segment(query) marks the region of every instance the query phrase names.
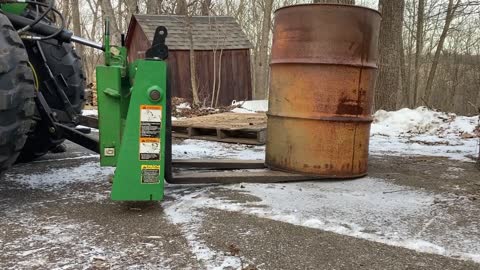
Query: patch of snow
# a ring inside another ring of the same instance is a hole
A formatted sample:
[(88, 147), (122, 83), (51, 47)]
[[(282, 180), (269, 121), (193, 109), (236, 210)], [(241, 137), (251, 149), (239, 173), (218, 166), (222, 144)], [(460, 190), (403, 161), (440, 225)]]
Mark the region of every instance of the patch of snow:
[(238, 113), (255, 113), (257, 112), (253, 111), (239, 107), (232, 109), (231, 112)]
[(437, 112), (430, 110), (425, 107), (420, 107), (416, 109), (403, 108), (397, 111), (393, 111), (389, 112), (382, 110), (377, 111), (373, 116), (374, 120), (371, 130), (371, 136), (404, 137), (411, 137), (417, 135), (431, 135), (435, 137), (448, 139), (453, 138), (458, 138), (465, 134), (469, 134), (474, 135), (475, 128), (478, 124), (478, 116), (470, 117), (460, 116), (450, 113)]
[[(16, 263), (11, 268), (4, 265), (2, 269), (108, 269), (170, 269), (167, 264), (169, 261), (157, 246), (147, 248), (143, 245), (139, 244), (127, 246), (118, 242), (112, 237), (106, 238), (99, 225), (91, 222), (81, 222), (58, 216), (38, 216), (30, 209), (20, 207), (9, 211), (0, 223), (13, 227), (13, 233), (18, 234), (16, 240), (4, 243), (2, 247), (2, 255)], [(146, 256), (154, 259), (144, 262), (141, 266), (135, 267), (132, 264), (137, 256), (141, 257)]]
[(242, 101), (238, 101), (234, 100), (232, 103), (232, 106), (240, 106), (240, 107), (236, 109), (244, 109), (242, 110), (232, 110), (232, 111), (240, 113), (244, 113), (249, 112), (251, 113), (256, 112), (264, 112), (268, 111), (268, 100), (256, 100)]
[(172, 145), (172, 153), (174, 159), (199, 159), (203, 158), (210, 159), (230, 159), (253, 160), (263, 160), (265, 156), (264, 150), (265, 146), (254, 146), (239, 144), (231, 144), (208, 141), (187, 139), (180, 143)]
[(206, 269), (218, 270), (227, 269), (240, 269), (242, 264), (240, 257), (227, 255), (222, 252), (218, 252), (211, 249), (202, 241), (200, 239), (199, 232), (203, 218), (203, 214), (200, 206), (203, 202), (203, 198), (199, 199), (197, 198), (205, 191), (201, 189), (201, 191), (188, 194), (169, 193), (174, 197), (173, 201), (167, 202), (164, 203), (164, 211), (171, 223), (179, 225), (185, 238), (187, 239), (191, 252), (195, 255), (200, 264)]
[(107, 177), (114, 173), (114, 168), (107, 167), (101, 168), (98, 161), (92, 161), (81, 164), (77, 167), (67, 168), (52, 168), (44, 172), (36, 174), (15, 174), (5, 173), (5, 180), (8, 181), (16, 182), (34, 189), (56, 189), (77, 183), (88, 182), (105, 182)]
[[(456, 219), (465, 213), (471, 212), (472, 206), (468, 200), (459, 201), (448, 194), (434, 194), (388, 183), (383, 180), (369, 177), (353, 181), (307, 182), (276, 184), (245, 184), (228, 186), (232, 191), (247, 192), (263, 200), (258, 203), (240, 203), (210, 198), (207, 188), (190, 196), (177, 195), (175, 204), (170, 205), (169, 215), (183, 224), (196, 224), (190, 217), (203, 209), (208, 208), (251, 214), (270, 219), (327, 231), (418, 251), (465, 259), (480, 262), (480, 229), (475, 222), (457, 223)], [(455, 206), (462, 209), (453, 212), (448, 210), (455, 200)], [(437, 232), (449, 232), (446, 234)], [(190, 227), (185, 230), (190, 231)]]
[(190, 103), (186, 102), (182, 103), (176, 106), (177, 111), (178, 110), (187, 109), (191, 109), (191, 107)]
[[(371, 136), (369, 148), (371, 155), (382, 155), (405, 156), (426, 156), (447, 157), (455, 160), (466, 161), (472, 161), (471, 156), (476, 156), (478, 153), (478, 141), (474, 139), (456, 139), (448, 140), (449, 144), (436, 144), (430, 145), (429, 142), (438, 140), (435, 138), (420, 136), (409, 138), (390, 137), (380, 136)], [(416, 141), (412, 141), (412, 139), (416, 139)]]
[(448, 157), (453, 159), (466, 161), (471, 160), (468, 156), (476, 156), (478, 153), (478, 139), (475, 138), (475, 130), (478, 123), (478, 116), (472, 117), (459, 116), (449, 113), (438, 112), (430, 110), (425, 107), (420, 107), (416, 109), (408, 109), (406, 108), (389, 112), (381, 110), (377, 111), (374, 115), (374, 121), (371, 127), (370, 153), (376, 155), (390, 154), (397, 155), (420, 155)]
[(96, 109), (90, 109), (88, 110), (82, 110), (82, 115), (87, 116), (98, 116), (98, 110)]
[(85, 155), (73, 157), (59, 158), (45, 159), (35, 160), (31, 162), (33, 163), (37, 163), (54, 162), (70, 160), (78, 160), (85, 159), (98, 158), (101, 156), (98, 154), (88, 154), (86, 155)]

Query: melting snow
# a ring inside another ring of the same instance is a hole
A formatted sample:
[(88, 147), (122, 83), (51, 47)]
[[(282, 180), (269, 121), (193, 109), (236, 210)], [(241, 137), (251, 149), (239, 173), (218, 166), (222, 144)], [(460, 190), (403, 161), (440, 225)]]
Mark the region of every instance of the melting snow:
[[(164, 202), (165, 213), (171, 222), (179, 225), (189, 244), (191, 250), (208, 269), (239, 268), (240, 258), (212, 250), (202, 241), (199, 229), (204, 215), (203, 210), (208, 207), (251, 214), (289, 223), (323, 230), (420, 251), (480, 261), (480, 234), (478, 222), (459, 224), (455, 222), (456, 218), (465, 213), (472, 213), (472, 206), (468, 200), (459, 200), (450, 194), (434, 194), (388, 183), (381, 179), (367, 178), (355, 181), (276, 184), (249, 184), (227, 186), (231, 190), (238, 192), (247, 192), (262, 199), (258, 204), (268, 207), (251, 207), (255, 203), (243, 204), (208, 197), (210, 186), (201, 186), (197, 192), (185, 195), (183, 190), (167, 186), (166, 193), (174, 197), (173, 201)], [(431, 111), (421, 107), (415, 110), (405, 109), (394, 112), (377, 111), (371, 131), (370, 153), (374, 155), (418, 155), (443, 156), (466, 161), (465, 156), (478, 154), (477, 139), (473, 138), (479, 117), (465, 117)], [(79, 182), (98, 182), (100, 178), (113, 174), (113, 168), (100, 168), (98, 162), (94, 161), (70, 168), (50, 169), (45, 172), (31, 175), (7, 174), (5, 178), (35, 188), (50, 190), (57, 189)], [(30, 267), (35, 264), (44, 265), (46, 251), (41, 244), (50, 241), (56, 244), (71, 243), (76, 231), (83, 227), (92, 227), (92, 224), (71, 224), (63, 221), (51, 228), (48, 222), (40, 223), (25, 212), (18, 222), (23, 222), (22, 226), (31, 226), (33, 234), (24, 241), (39, 244), (23, 249), (23, 243), (12, 243), (14, 250), (20, 251), (19, 256), (29, 257)], [(263, 160), (265, 147), (228, 144), (194, 140), (186, 140), (173, 146), (173, 157), (180, 159), (205, 158), (223, 158)], [(80, 242), (70, 247), (83, 257), (95, 259), (107, 255), (103, 249), (90, 248), (93, 239), (73, 239)], [(454, 176), (458, 168), (452, 167), (449, 171)], [(99, 194), (98, 200), (106, 199), (106, 194)], [(458, 209), (449, 211), (453, 201)], [(68, 263), (75, 263), (75, 258), (69, 258)], [(86, 199), (91, 200), (92, 196), (86, 194)], [(20, 214), (14, 210), (11, 214)]]
[(164, 210), (166, 215), (173, 224), (179, 225), (184, 235), (188, 242), (191, 251), (205, 268), (205, 269), (220, 270), (228, 268), (229, 269), (240, 269), (242, 264), (241, 258), (236, 256), (230, 256), (223, 253), (211, 250), (199, 237), (199, 231), (203, 218), (202, 205), (204, 201), (200, 196), (204, 193), (205, 189), (202, 189), (201, 191), (190, 194), (184, 194), (182, 189), (180, 194), (173, 192), (169, 194), (174, 197), (174, 201), (164, 203)]
[(176, 159), (230, 159), (253, 160), (263, 160), (265, 156), (264, 149), (266, 148), (262, 146), (253, 146), (237, 144), (233, 144), (196, 140), (189, 139), (177, 144), (172, 145), (173, 158)]
[(45, 172), (37, 174), (19, 174), (11, 175), (10, 173), (6, 173), (5, 178), (10, 181), (13, 181), (37, 189), (39, 188), (49, 190), (58, 189), (72, 184), (84, 182), (93, 182), (91, 183), (105, 182), (105, 178), (113, 174), (114, 170), (113, 168), (101, 168), (98, 161), (91, 161), (82, 164), (77, 167), (67, 168), (52, 168)]
[(479, 121), (478, 116), (472, 117), (458, 116), (454, 114), (450, 114), (432, 111), (424, 107), (420, 107), (414, 110), (405, 108), (397, 111), (387, 112), (382, 110), (378, 111), (374, 114), (374, 122), (371, 128), (370, 153), (374, 155), (390, 154), (397, 155), (416, 155), (439, 156), (447, 157), (458, 160), (471, 160), (471, 156), (478, 156), (478, 140), (476, 132)]
[(83, 109), (85, 110), (82, 110), (82, 115), (87, 116), (98, 116), (98, 111), (97, 109), (93, 109), (87, 110)]
[[(470, 211), (472, 206), (468, 200), (459, 202), (448, 194), (433, 194), (391, 184), (379, 179), (369, 177), (360, 180), (335, 182), (308, 182), (281, 184), (250, 184), (234, 185), (225, 187), (240, 192), (247, 192), (263, 200), (258, 203), (249, 202), (244, 204), (209, 197), (208, 187), (204, 187), (201, 191), (186, 196), (180, 191), (175, 202), (168, 205), (166, 212), (175, 224), (183, 224), (184, 230), (192, 244), (194, 252), (202, 249), (201, 257), (208, 261), (215, 256), (199, 242), (195, 236), (200, 225), (201, 215), (199, 211), (206, 208), (213, 208), (227, 211), (240, 212), (289, 223), (334, 232), (340, 234), (429, 253), (472, 260), (480, 262), (480, 230), (477, 223), (456, 224), (455, 220), (465, 211)], [(454, 201), (462, 208), (453, 214), (445, 207)], [(268, 207), (251, 207), (255, 204)], [(448, 231), (448, 234), (438, 233)], [(170, 193), (176, 192), (166, 189)]]

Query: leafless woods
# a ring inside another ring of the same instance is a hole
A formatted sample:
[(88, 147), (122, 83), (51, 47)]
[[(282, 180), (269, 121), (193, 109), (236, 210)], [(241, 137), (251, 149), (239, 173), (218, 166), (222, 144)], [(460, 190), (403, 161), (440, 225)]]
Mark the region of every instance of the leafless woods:
[[(226, 15), (232, 16), (237, 20), (252, 43), (252, 81), (254, 88), (254, 98), (262, 99), (268, 96), (270, 50), (273, 25), (273, 11), (282, 6), (303, 3), (330, 3), (355, 4), (380, 10), (383, 16), (379, 48), (380, 53), (378, 78), (376, 88), (375, 105), (377, 109), (392, 109), (424, 105), (432, 108), (464, 114), (475, 114), (480, 103), (480, 2), (472, 0), (277, 0), (65, 0), (56, 2), (69, 21), (69, 27), (77, 34), (93, 40), (101, 41), (104, 17), (108, 16), (112, 18), (113, 34), (126, 33), (131, 14), (177, 14), (191, 16), (201, 15), (205, 16)], [(94, 67), (101, 62), (101, 54), (92, 49), (77, 47), (83, 59), (90, 83), (94, 80)], [(199, 97), (195, 93), (198, 83), (193, 75), (191, 81), (194, 101), (200, 103)], [(191, 62), (195, 63), (195, 57), (191, 57)], [(215, 103), (211, 96), (211, 105)]]

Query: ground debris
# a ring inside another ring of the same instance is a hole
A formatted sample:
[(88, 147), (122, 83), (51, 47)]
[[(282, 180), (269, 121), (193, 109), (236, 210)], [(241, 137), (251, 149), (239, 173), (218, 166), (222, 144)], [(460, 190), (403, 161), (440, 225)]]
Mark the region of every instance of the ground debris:
[(237, 245), (232, 243), (228, 245), (228, 250), (230, 253), (230, 255), (235, 256), (239, 255), (241, 250), (240, 249)]
[(188, 118), (207, 115), (220, 113), (229, 112), (236, 108), (240, 107), (240, 104), (236, 105), (224, 106), (220, 106), (215, 108), (204, 106), (192, 106), (186, 99), (177, 97), (172, 97), (172, 116), (179, 118)]
[(242, 270), (257, 270), (258, 268), (254, 265), (248, 264), (250, 265), (245, 266), (247, 267), (242, 268)]

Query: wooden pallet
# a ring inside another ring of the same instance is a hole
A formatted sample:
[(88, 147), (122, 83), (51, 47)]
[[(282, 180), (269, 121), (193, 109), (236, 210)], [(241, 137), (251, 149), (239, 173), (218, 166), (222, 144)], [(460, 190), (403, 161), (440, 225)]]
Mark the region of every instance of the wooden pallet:
[(263, 145), (266, 141), (266, 114), (253, 114), (231, 113), (222, 113), (220, 114), (216, 114), (173, 121), (172, 128), (172, 136), (178, 138), (185, 138), (205, 140), (233, 143), (238, 143), (256, 145)]

